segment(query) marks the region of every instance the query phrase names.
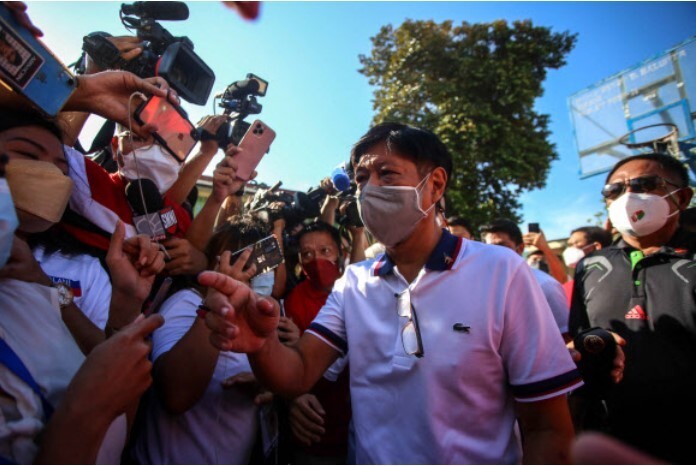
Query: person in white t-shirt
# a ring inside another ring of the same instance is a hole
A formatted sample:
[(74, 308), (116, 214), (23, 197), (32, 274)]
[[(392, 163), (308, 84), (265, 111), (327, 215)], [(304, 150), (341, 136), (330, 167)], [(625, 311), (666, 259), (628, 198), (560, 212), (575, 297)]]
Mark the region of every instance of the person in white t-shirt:
[(568, 463), (573, 430), (565, 394), (583, 383), (550, 313), (547, 303), (527, 264), (512, 251), (454, 237), (437, 225), (434, 207), (443, 195), (452, 171), (452, 161), (444, 145), (431, 132), (396, 123), (383, 123), (372, 128), (353, 148), (352, 157), (361, 217), (368, 231), (386, 247), (386, 253), (376, 260), (350, 265), (334, 286), (331, 296), (296, 346), (286, 347), (277, 339), (278, 306), (257, 295), (247, 285), (215, 272), (203, 272), (198, 279), (202, 285), (216, 288), (206, 296), (206, 324), (211, 331), (210, 340), (218, 349), (247, 352), (256, 377), (273, 391), (292, 396), (306, 392), (340, 355), (348, 354), (357, 464), (459, 464)]
[[(569, 307), (562, 285), (557, 280), (547, 273), (537, 268), (530, 267), (535, 277), (545, 296), (557, 325), (562, 335), (568, 332)], [(482, 240), (487, 244), (496, 245), (506, 247), (521, 255), (525, 247), (521, 231), (515, 222), (508, 219), (497, 219), (487, 225), (485, 225), (481, 228)]]
[[(208, 342), (208, 332), (202, 319), (197, 318), (197, 311), (202, 302), (202, 287), (180, 289), (164, 302), (159, 312), (165, 319), (165, 324), (153, 333), (153, 349), (152, 353), (154, 390), (149, 394), (143, 428), (135, 444), (134, 455), (141, 464), (248, 464), (259, 426), (258, 404), (272, 401), (270, 394), (261, 394), (259, 385), (255, 383), (246, 355), (232, 352), (221, 352)], [(254, 265), (243, 270), (250, 251), (243, 252), (235, 263), (230, 264), (231, 252), (242, 249), (267, 236), (270, 232), (268, 225), (249, 216), (235, 216), (219, 228), (211, 239), (206, 250), (209, 266), (252, 285), (263, 283), (265, 288), (255, 287), (260, 293), (271, 295), (273, 272), (269, 272), (261, 278), (252, 278), (256, 270)]]
[(124, 242), (124, 229), (120, 224), (113, 233), (106, 261), (114, 278), (116, 297), (111, 305), (120, 308), (119, 317), (126, 319), (120, 333), (106, 342), (101, 331), (101, 341), (86, 350), (78, 342), (67, 321), (83, 315), (72, 306), (70, 288), (51, 282), (36, 262), (26, 241), (27, 235), (46, 230), (60, 219), (69, 199), (72, 183), (66, 175), (67, 169), (61, 143), (61, 134), (57, 127), (36, 115), (10, 112), (0, 115), (0, 153), (7, 155), (7, 181), (19, 223), (15, 236), (3, 237), (3, 249), (12, 242), (9, 261), (0, 270), (0, 355), (0, 460), (9, 463), (118, 463), (127, 437), (126, 413), (134, 411), (139, 397), (150, 383), (149, 345), (145, 339), (162, 321), (158, 315), (150, 319), (135, 318), (150, 289), (154, 275), (164, 268), (163, 254), (150, 247), (149, 240), (140, 236)]

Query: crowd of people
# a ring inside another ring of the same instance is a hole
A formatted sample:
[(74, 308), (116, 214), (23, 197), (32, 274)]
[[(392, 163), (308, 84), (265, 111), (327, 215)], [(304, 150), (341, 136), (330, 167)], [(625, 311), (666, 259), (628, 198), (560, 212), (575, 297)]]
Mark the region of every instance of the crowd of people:
[[(687, 426), (696, 409), (696, 323), (694, 233), (680, 224), (680, 214), (688, 209), (692, 195), (686, 166), (672, 156), (649, 152), (622, 159), (610, 170), (601, 193), (609, 211), (606, 227), (569, 225), (567, 245), (561, 255), (549, 246), (543, 231), (523, 233), (513, 219), (494, 219), (479, 228), (442, 206), (453, 171), (458, 170), (444, 144), (430, 131), (395, 122), (376, 124), (351, 148), (350, 161), (360, 222), (345, 222), (346, 205), (328, 180), (323, 182), (318, 215), (291, 221), (281, 200), (261, 210), (244, 207), (246, 181), (236, 176), (244, 150), (232, 144), (221, 148), (213, 138), (201, 141), (196, 152), (182, 163), (163, 149), (152, 133), (158, 131), (132, 119), (132, 100), (155, 95), (181, 104), (164, 78), (142, 78), (121, 70), (102, 70), (87, 57), (85, 71), (58, 118), (49, 118), (22, 100), (0, 102), (0, 460), (7, 463), (102, 464), (435, 464), (694, 463)], [(138, 232), (130, 191), (146, 183), (155, 186), (174, 225), (162, 240)], [(99, 161), (78, 149), (77, 138), (89, 113), (117, 123), (113, 143), (101, 151)], [(212, 193), (197, 210), (195, 184), (220, 149), (225, 155), (214, 171)], [(250, 260), (256, 245), (273, 236), (284, 260), (265, 267)], [(1, 4), (36, 35), (21, 3)], [(133, 58), (133, 38), (109, 38), (126, 59)], [(206, 116), (197, 126), (214, 135), (226, 116)], [(609, 330), (610, 346), (597, 330)]]

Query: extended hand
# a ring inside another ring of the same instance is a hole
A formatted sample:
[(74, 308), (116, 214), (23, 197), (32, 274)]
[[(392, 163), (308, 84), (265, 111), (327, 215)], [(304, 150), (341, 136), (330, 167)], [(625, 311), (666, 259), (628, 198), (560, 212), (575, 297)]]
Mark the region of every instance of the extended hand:
[(206, 269), (207, 265), (207, 259), (205, 254), (192, 245), (187, 239), (172, 237), (162, 242), (166, 248), (171, 260), (165, 264), (164, 269), (171, 275), (196, 274)]
[(222, 203), (226, 198), (243, 188), (246, 182), (238, 179), (236, 175), (237, 171), (237, 159), (231, 155), (226, 155), (220, 163), (216, 167), (213, 173), (213, 194), (214, 198), (218, 203)]
[(321, 436), (326, 432), (323, 426), (326, 413), (317, 398), (311, 394), (304, 394), (292, 401), (289, 413), (289, 417), (291, 429), (295, 437), (303, 444), (308, 446), (321, 440)]
[(168, 87), (163, 85), (166, 81), (159, 77), (146, 80), (138, 77), (130, 72), (120, 71), (106, 71), (95, 74), (79, 76), (78, 86), (64, 107), (63, 111), (77, 111), (95, 113), (109, 120), (113, 120), (127, 127), (131, 127), (134, 132), (142, 137), (147, 137), (155, 128), (141, 126), (133, 119), (132, 115), (141, 99), (130, 97), (136, 92), (141, 92), (147, 96), (154, 95), (167, 98), (174, 103), (178, 103), (178, 98)]
[(294, 323), (292, 319), (281, 315), (279, 322), (278, 331), (278, 335), (281, 342), (288, 346), (294, 345), (299, 341), (300, 337), (300, 330), (298, 326)]
[(156, 275), (164, 268), (164, 257), (157, 244), (152, 242), (149, 237), (142, 235), (134, 236), (124, 242), (125, 228), (123, 223), (119, 221), (113, 234), (106, 259), (107, 264), (111, 273), (114, 292), (119, 292), (124, 296), (128, 296), (143, 301), (147, 298)]
[(236, 388), (244, 392), (254, 399), (254, 403), (258, 406), (271, 403), (273, 400), (273, 394), (265, 389), (257, 380), (253, 373), (249, 372), (241, 372), (222, 381), (222, 385), (224, 389), (231, 389)]
[(276, 338), (276, 330), (279, 318), (279, 306), (274, 300), (259, 297), (245, 284), (221, 273), (206, 271), (199, 275), (198, 280), (201, 285), (211, 288), (206, 299), (206, 304), (211, 310), (205, 317), (206, 326), (211, 330), (210, 340), (213, 346), (223, 351), (231, 351), (243, 353), (252, 353), (261, 349), (269, 338)]
[(133, 322), (93, 349), (72, 380), (61, 403), (75, 402), (83, 409), (91, 409), (94, 416), (108, 415), (112, 419), (126, 410), (130, 404), (136, 401), (151, 384), (151, 364), (148, 358), (152, 345), (147, 338), (154, 330), (162, 325), (165, 319), (160, 315), (156, 314), (145, 318), (142, 314)]

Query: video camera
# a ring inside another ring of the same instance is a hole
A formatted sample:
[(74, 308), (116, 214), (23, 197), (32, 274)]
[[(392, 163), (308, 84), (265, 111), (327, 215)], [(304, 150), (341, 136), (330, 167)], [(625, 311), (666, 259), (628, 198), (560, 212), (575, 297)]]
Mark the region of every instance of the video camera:
[[(281, 180), (270, 188), (265, 190), (258, 189), (248, 206), (249, 212), (257, 212), (266, 211), (269, 217), (269, 223), (280, 218), (284, 219), (287, 227), (291, 227), (300, 223), (306, 219), (316, 217), (320, 215), (320, 203), (327, 193), (321, 188), (312, 189), (307, 193), (297, 192), (293, 195), (286, 193), (276, 191), (282, 184)], [(275, 208), (272, 204), (276, 202), (280, 202), (284, 205), (279, 208)]]
[[(305, 193), (297, 191), (294, 195), (276, 192), (282, 183), (280, 181), (267, 190), (258, 190), (248, 206), (250, 212), (267, 211), (271, 222), (276, 219), (283, 218), (286, 222), (287, 227), (291, 228), (307, 219), (321, 216), (321, 204), (328, 193), (327, 189), (320, 187), (311, 188)], [(357, 206), (357, 199), (355, 195), (357, 187), (354, 182), (350, 182), (349, 187), (340, 192), (337, 196), (342, 204), (339, 209), (342, 213), (336, 217), (336, 221), (343, 226), (363, 226)], [(278, 209), (272, 207), (272, 203), (280, 201), (285, 205)], [(348, 167), (345, 171), (346, 176), (352, 179), (352, 173)], [(332, 182), (336, 188), (335, 176)]]
[[(231, 143), (237, 146), (250, 124), (243, 120), (249, 115), (262, 113), (262, 105), (258, 103), (257, 98), (265, 96), (268, 86), (268, 82), (249, 72), (246, 79), (233, 82), (223, 91), (215, 95), (216, 99), (220, 98), (219, 107), (224, 109), (223, 114), (228, 115), (235, 114), (231, 119), (220, 127), (214, 137), (220, 148), (224, 149)], [(201, 130), (201, 140), (214, 139)]]
[(185, 3), (177, 1), (143, 1), (130, 4), (122, 4), (119, 15), (122, 23), (130, 31), (135, 29), (137, 37), (143, 41), (143, 52), (133, 59), (126, 61), (121, 58), (118, 48), (106, 38), (111, 35), (99, 32), (86, 35), (83, 40), (83, 50), (103, 69), (120, 69), (131, 72), (142, 78), (162, 76), (182, 98), (194, 104), (201, 105), (205, 104), (210, 94), (216, 76), (210, 68), (193, 50), (194, 46), (188, 36), (175, 37), (155, 20), (184, 20), (188, 18), (189, 10)]

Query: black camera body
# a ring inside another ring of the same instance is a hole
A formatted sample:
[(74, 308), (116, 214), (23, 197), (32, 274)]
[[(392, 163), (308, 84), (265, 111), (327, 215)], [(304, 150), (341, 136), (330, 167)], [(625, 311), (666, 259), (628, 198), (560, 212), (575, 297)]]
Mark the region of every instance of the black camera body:
[[(219, 107), (224, 108), (223, 113), (227, 115), (235, 114), (233, 118), (220, 127), (214, 137), (220, 148), (224, 149), (230, 144), (238, 145), (250, 125), (243, 119), (250, 115), (262, 113), (262, 105), (258, 103), (257, 98), (265, 96), (268, 86), (268, 82), (249, 72), (246, 79), (233, 82), (222, 92), (217, 94), (215, 98), (220, 98)], [(201, 136), (205, 139), (212, 138), (203, 134)]]
[(215, 74), (210, 68), (193, 50), (194, 46), (190, 39), (184, 36), (176, 37), (159, 24), (156, 19), (178, 20), (188, 18), (188, 9), (184, 2), (136, 2), (132, 5), (122, 4), (120, 14), (122, 22), (127, 29), (136, 31), (137, 37), (143, 41), (143, 52), (131, 60), (125, 61), (121, 58), (119, 50), (106, 38), (110, 35), (103, 33), (93, 33), (83, 38), (83, 50), (103, 69), (115, 68), (131, 72), (142, 78), (161, 76), (176, 90), (180, 97), (194, 104), (202, 105), (206, 103), (215, 80)]
[[(320, 216), (320, 203), (327, 193), (321, 188), (310, 189), (307, 193), (299, 192), (292, 194), (276, 191), (283, 182), (279, 182), (271, 188), (264, 190), (258, 190), (248, 206), (249, 212), (259, 212), (264, 211), (268, 213), (270, 223), (279, 218), (285, 219), (287, 229), (291, 228), (309, 218)], [(280, 208), (271, 207), (274, 202), (282, 202), (284, 205)]]
[(584, 386), (579, 389), (578, 393), (590, 398), (604, 399), (611, 390), (613, 383), (610, 373), (613, 368), (613, 361), (616, 355), (616, 343), (610, 332), (598, 327), (593, 327), (578, 334), (573, 340), (575, 349), (581, 353), (581, 359), (577, 364), (584, 381)]

